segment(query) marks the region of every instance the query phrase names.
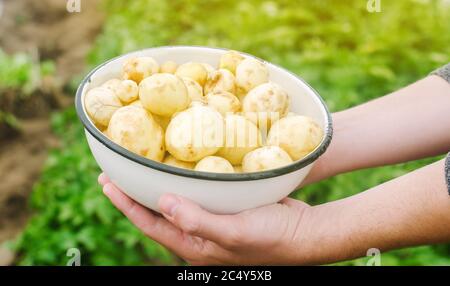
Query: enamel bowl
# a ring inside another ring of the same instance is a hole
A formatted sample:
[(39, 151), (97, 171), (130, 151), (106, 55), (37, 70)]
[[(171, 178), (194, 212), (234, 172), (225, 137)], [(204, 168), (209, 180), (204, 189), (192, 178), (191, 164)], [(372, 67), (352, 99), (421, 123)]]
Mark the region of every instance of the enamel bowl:
[[(139, 56), (151, 56), (160, 63), (169, 60), (173, 60), (179, 64), (190, 61), (205, 62), (217, 67), (220, 56), (226, 51), (217, 48), (186, 46), (172, 46), (152, 48), (126, 54), (105, 62), (90, 72), (80, 85), (77, 92), (75, 101), (78, 115), (84, 126), (88, 144), (95, 159), (102, 170), (108, 175), (112, 182), (122, 190), (130, 197), (141, 204), (153, 210), (158, 211), (157, 203), (160, 196), (165, 193), (175, 193), (195, 201), (207, 210), (220, 214), (230, 214), (257, 207), (278, 202), (295, 190), (308, 174), (317, 158), (324, 153), (331, 140), (332, 134), (332, 124), (330, 114), (324, 102), (315, 90), (299, 77), (284, 69), (271, 63), (265, 62), (269, 70), (270, 80), (282, 86), (291, 95), (291, 111), (301, 115), (309, 116), (316, 120), (323, 129), (325, 134), (321, 143), (314, 151), (304, 158), (289, 165), (281, 168), (260, 172), (250, 173), (228, 174), (201, 172), (177, 168), (144, 158), (131, 152), (109, 140), (101, 131), (97, 129), (86, 113), (84, 105), (84, 97), (87, 91), (102, 84), (107, 80), (120, 75), (123, 62), (129, 58)], [(253, 56), (243, 54), (247, 57)]]

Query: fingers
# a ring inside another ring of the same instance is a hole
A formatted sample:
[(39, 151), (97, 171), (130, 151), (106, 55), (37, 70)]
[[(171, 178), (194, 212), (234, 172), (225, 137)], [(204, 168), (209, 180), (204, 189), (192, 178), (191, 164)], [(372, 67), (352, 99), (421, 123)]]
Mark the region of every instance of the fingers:
[(137, 227), (144, 233), (151, 238), (169, 248), (181, 256), (190, 248), (186, 245), (186, 241), (183, 237), (182, 232), (173, 225), (163, 218), (155, 215), (148, 209), (142, 206), (124, 194), (111, 183), (107, 183), (103, 190), (105, 194), (118, 209)]
[(159, 201), (159, 207), (164, 216), (168, 220), (187, 233), (192, 235), (201, 237), (205, 239), (213, 241), (227, 248), (231, 248), (242, 243), (242, 235), (240, 231), (241, 227), (241, 222), (238, 216), (224, 215), (217, 215), (210, 213), (188, 199), (176, 196), (172, 194), (164, 194)]
[(103, 186), (110, 182), (109, 178), (108, 177), (105, 173), (101, 173), (98, 178), (98, 183)]

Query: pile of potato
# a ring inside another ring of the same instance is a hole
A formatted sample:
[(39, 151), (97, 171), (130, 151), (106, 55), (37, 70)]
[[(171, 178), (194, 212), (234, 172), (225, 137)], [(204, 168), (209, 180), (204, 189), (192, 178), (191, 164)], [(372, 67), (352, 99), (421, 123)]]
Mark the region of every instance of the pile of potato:
[(123, 66), (122, 77), (109, 80), (99, 87), (91, 89), (85, 96), (85, 108), (92, 121), (112, 141), (141, 156), (176, 167), (206, 172), (230, 173), (257, 172), (282, 167), (302, 158), (314, 150), (322, 141), (323, 131), (319, 125), (310, 118), (290, 112), (290, 96), (280, 85), (269, 81), (269, 73), (265, 64), (257, 59), (244, 57), (236, 51), (228, 51), (221, 56), (218, 70), (206, 63), (188, 62), (180, 65), (170, 60), (160, 65), (152, 57), (138, 57), (126, 60)]

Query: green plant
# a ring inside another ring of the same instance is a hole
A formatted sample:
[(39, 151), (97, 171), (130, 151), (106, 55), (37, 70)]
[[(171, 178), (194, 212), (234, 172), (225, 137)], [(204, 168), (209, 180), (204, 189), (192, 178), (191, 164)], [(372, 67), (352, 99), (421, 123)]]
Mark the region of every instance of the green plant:
[[(174, 0), (170, 1), (152, 0), (121, 1), (111, 0), (105, 2), (107, 21), (88, 59), (92, 66), (128, 51), (154, 46), (184, 44), (218, 46), (248, 52), (281, 65), (305, 78), (324, 98), (332, 111), (341, 110), (383, 95), (415, 81), (450, 60), (450, 28), (448, 24), (450, 6), (443, 1), (383, 1), (382, 13), (367, 13), (365, 1), (354, 0), (344, 1), (302, 1)], [(36, 213), (16, 246), (21, 253), (20, 264), (65, 264), (65, 251), (70, 247), (81, 247), (85, 264), (124, 264), (175, 263), (179, 262), (159, 246), (141, 235), (104, 199), (95, 181), (99, 171), (83, 138), (83, 131), (72, 110), (54, 116), (54, 128), (62, 139), (62, 147), (52, 152), (41, 178), (34, 190), (32, 203)], [(341, 175), (308, 187), (292, 195), (313, 205), (352, 195), (436, 160), (428, 159), (410, 163)], [(404, 249), (382, 254), (382, 265), (450, 265), (450, 249), (448, 245)], [(346, 265), (364, 265), (368, 258), (340, 263)]]
[(54, 64), (50, 61), (45, 61), (41, 63), (33, 59), (30, 55), (23, 53), (19, 53), (11, 55), (6, 54), (3, 50), (0, 49), (0, 90), (11, 89), (17, 89), (21, 91), (20, 94), (24, 95), (28, 95), (39, 87), (40, 82), (39, 81), (42, 76), (53, 74), (55, 70)]

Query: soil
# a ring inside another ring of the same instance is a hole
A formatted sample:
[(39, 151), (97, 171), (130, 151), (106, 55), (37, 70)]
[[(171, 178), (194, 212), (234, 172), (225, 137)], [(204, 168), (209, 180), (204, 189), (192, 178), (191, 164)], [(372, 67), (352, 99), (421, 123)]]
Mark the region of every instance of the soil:
[(1, 248), (2, 243), (15, 238), (25, 225), (31, 213), (28, 207), (28, 198), (45, 162), (49, 148), (57, 146), (58, 142), (50, 130), (49, 116), (52, 110), (66, 107), (73, 103), (73, 97), (64, 93), (64, 86), (74, 77), (85, 71), (85, 59), (97, 34), (101, 31), (103, 20), (103, 15), (98, 7), (100, 0), (81, 0), (81, 13), (69, 13), (66, 9), (66, 1), (60, 0), (42, 0), (38, 1), (20, 0), (0, 0), (3, 5), (0, 15), (0, 48), (9, 53), (23, 52), (32, 55), (37, 62), (46, 59), (52, 60), (56, 63), (57, 77), (43, 80), (43, 84), (29, 99), (20, 101), (17, 90), (7, 90), (0, 91), (0, 107), (17, 116), (21, 127), (19, 132), (4, 132), (0, 140), (0, 264), (8, 264), (10, 253)]

